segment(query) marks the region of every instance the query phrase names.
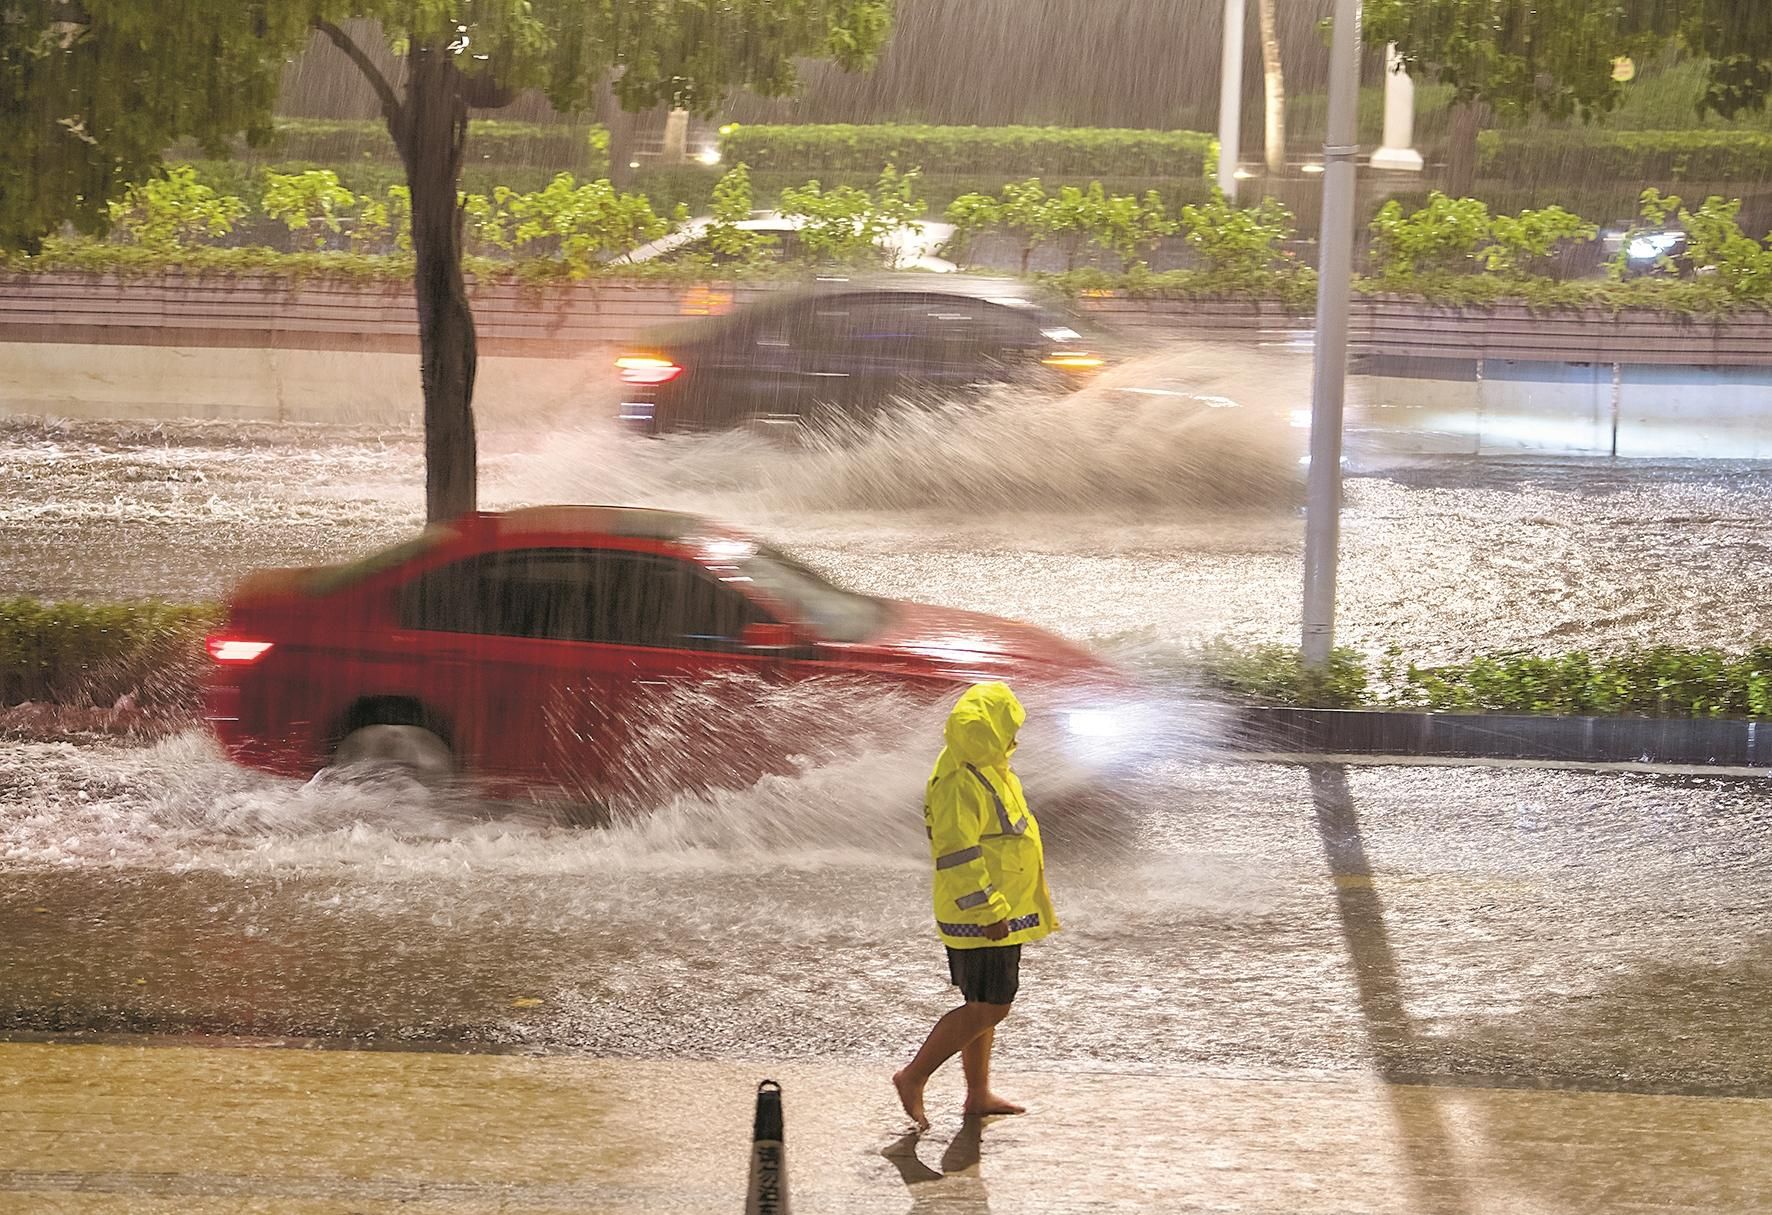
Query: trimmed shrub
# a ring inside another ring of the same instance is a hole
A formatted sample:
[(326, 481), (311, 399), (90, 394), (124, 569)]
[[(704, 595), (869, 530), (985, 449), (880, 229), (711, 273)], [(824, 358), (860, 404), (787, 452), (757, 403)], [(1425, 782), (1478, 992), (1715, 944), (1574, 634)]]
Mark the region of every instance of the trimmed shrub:
[(1048, 177), (1090, 175), (1203, 177), (1216, 149), (1212, 136), (1199, 132), (1101, 128), (928, 126), (884, 124), (770, 125), (742, 126), (734, 124), (721, 130), (721, 151), (726, 161), (747, 163), (755, 173), (791, 171), (822, 175), (835, 172), (877, 173), (888, 163), (932, 174), (1039, 176)]
[(216, 605), (183, 605), (160, 602), (98, 603), (52, 603), (29, 598), (0, 599), (0, 705), (36, 701), (107, 706), (128, 695), (142, 708), (188, 708), (193, 704), (202, 661), (201, 638), (222, 617)]
[(1719, 650), (1656, 647), (1601, 657), (1581, 650), (1551, 657), (1517, 653), (1477, 657), (1465, 663), (1429, 667), (1405, 662), (1394, 648), (1373, 667), (1354, 650), (1337, 649), (1325, 673), (1305, 670), (1298, 649), (1278, 644), (1241, 648), (1215, 642), (1199, 650), (1190, 664), (1207, 688), (1271, 704), (1334, 708), (1395, 708), (1445, 712), (1491, 712), (1610, 716), (1772, 718), (1772, 644), (1733, 654)]
[(1772, 132), (1760, 130), (1620, 130), (1584, 129), (1548, 131), (1485, 131), (1479, 138), (1479, 174), (1484, 177), (1518, 181), (1618, 179), (1636, 183), (1763, 181), (1772, 176)]
[[(563, 170), (599, 177), (607, 172), (608, 131), (599, 125), (578, 123), (546, 124), (471, 119), (465, 159), (467, 169), (479, 164), (531, 166), (548, 176)], [(399, 166), (398, 154), (383, 122), (376, 119), (353, 120), (276, 119), (270, 142), (254, 149), (239, 141), (230, 149), (235, 157), (250, 161), (312, 162), (314, 167), (330, 167), (342, 173), (345, 165), (367, 161)], [(172, 159), (195, 156), (195, 149), (189, 144), (179, 144), (171, 154)]]

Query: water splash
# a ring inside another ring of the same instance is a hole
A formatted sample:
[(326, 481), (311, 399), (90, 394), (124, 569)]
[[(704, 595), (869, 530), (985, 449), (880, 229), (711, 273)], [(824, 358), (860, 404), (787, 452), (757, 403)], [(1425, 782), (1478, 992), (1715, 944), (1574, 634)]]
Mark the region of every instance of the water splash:
[(1288, 509), (1298, 502), (1303, 435), (1290, 421), (1309, 398), (1310, 361), (1294, 351), (1179, 346), (1127, 363), (1073, 394), (1000, 387), (976, 400), (907, 403), (867, 419), (839, 420), (797, 436), (792, 443), (743, 431), (635, 443), (609, 425), (590, 425), (548, 436), (545, 445), (508, 448), (487, 475), (488, 495), (502, 505), (554, 500), (637, 502), (717, 513), (793, 515), (805, 511), (1088, 511), (1161, 506), (1173, 513)]

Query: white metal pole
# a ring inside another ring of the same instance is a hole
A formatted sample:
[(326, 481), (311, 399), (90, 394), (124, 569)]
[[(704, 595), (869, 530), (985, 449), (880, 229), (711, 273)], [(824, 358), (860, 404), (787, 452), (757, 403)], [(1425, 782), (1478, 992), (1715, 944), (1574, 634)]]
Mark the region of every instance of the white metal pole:
[(1357, 109), (1359, 78), (1361, 0), (1336, 0), (1333, 20), (1322, 218), (1319, 243), (1319, 280), (1306, 519), (1302, 654), (1306, 666), (1325, 666), (1333, 644), (1341, 487), (1341, 464), (1357, 159)]
[(1217, 184), (1227, 198), (1235, 200), (1238, 184), (1236, 176), (1240, 152), (1240, 112), (1246, 12), (1246, 0), (1225, 0), (1221, 71), (1221, 92), (1219, 118), (1219, 152)]

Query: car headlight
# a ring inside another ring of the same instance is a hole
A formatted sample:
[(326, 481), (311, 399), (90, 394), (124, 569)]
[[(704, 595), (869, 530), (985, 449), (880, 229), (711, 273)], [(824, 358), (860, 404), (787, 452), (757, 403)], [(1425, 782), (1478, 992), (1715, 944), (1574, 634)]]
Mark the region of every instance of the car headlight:
[(1123, 714), (1103, 707), (1068, 710), (1065, 715), (1065, 725), (1070, 734), (1081, 739), (1109, 739), (1119, 737), (1124, 731)]

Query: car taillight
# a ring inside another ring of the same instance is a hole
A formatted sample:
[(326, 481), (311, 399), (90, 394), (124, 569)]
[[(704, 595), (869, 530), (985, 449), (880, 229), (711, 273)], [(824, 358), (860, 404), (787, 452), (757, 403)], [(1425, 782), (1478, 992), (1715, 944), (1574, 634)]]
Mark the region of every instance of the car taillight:
[(655, 386), (669, 383), (683, 374), (684, 368), (667, 358), (649, 355), (630, 355), (617, 358), (616, 363), (624, 383), (646, 386)]
[(1097, 370), (1105, 365), (1105, 359), (1086, 352), (1058, 351), (1045, 356), (1041, 361), (1045, 366), (1069, 372), (1088, 372)]
[(258, 661), (274, 647), (272, 642), (219, 634), (206, 637), (206, 649), (211, 659), (218, 663), (232, 665), (244, 665)]

